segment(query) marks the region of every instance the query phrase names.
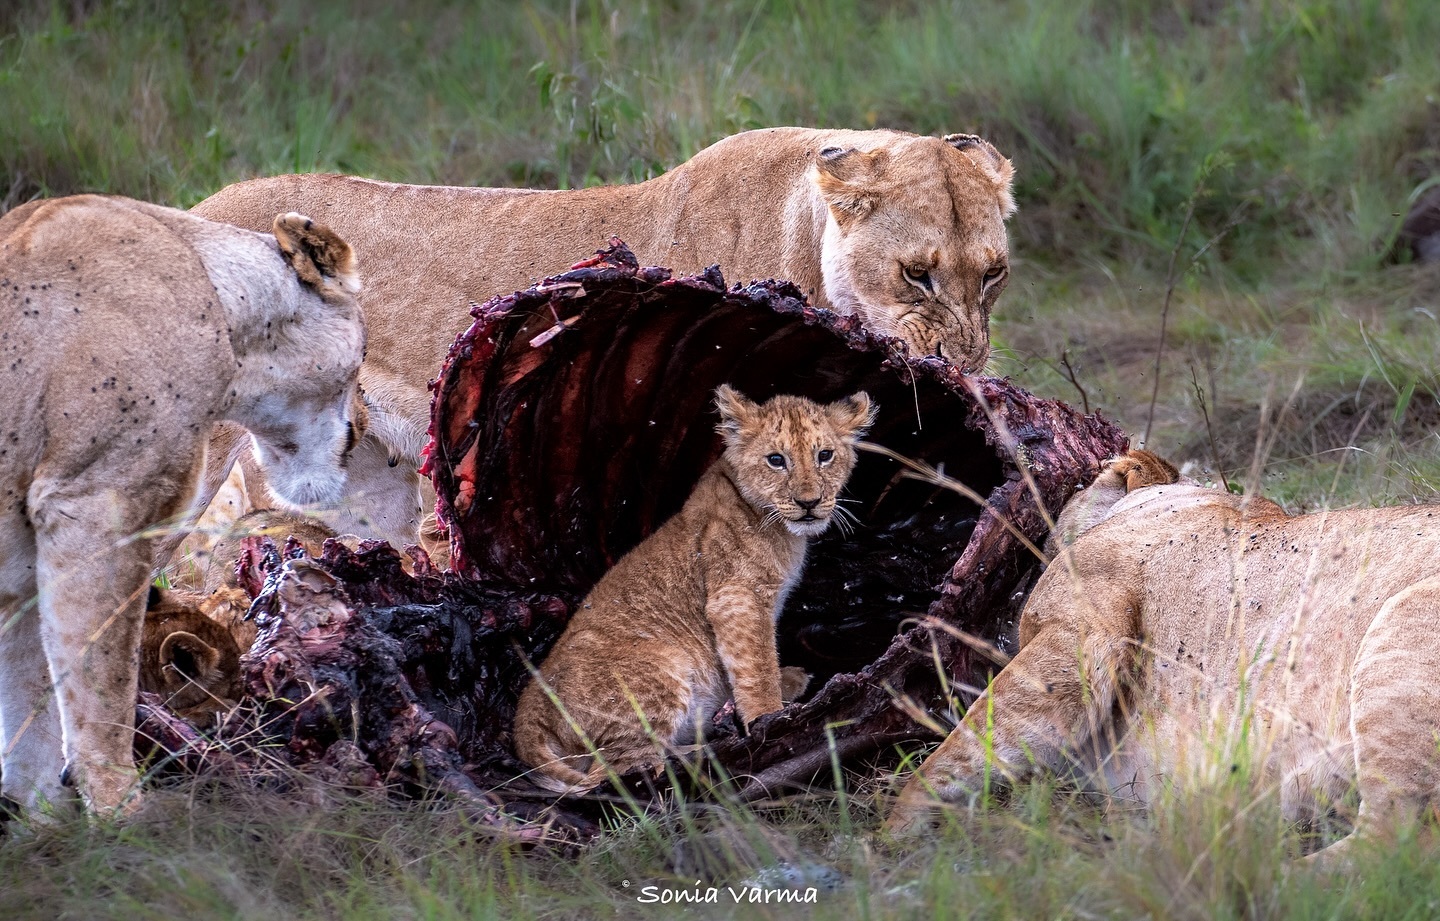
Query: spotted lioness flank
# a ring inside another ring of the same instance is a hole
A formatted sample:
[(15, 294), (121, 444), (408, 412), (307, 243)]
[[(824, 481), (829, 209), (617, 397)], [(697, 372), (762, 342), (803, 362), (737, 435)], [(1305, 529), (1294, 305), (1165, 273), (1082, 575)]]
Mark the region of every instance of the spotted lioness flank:
[[(797, 284), (814, 306), (858, 316), (872, 332), (902, 338), (913, 355), (938, 355), (966, 371), (978, 372), (990, 358), (989, 317), (1008, 281), (1009, 245), (1005, 222), (1015, 209), (1012, 164), (993, 145), (971, 134), (923, 137), (898, 131), (766, 128), (724, 138), (666, 173), (644, 183), (563, 191), (400, 185), (347, 176), (312, 174), (254, 179), (229, 186), (194, 207), (201, 216), (259, 230), (267, 227), (276, 210), (298, 209), (324, 222), (349, 240), (368, 269), (361, 303), (372, 334), (361, 380), (375, 417), (349, 468), (351, 486), (330, 522), (337, 530), (385, 538), (397, 547), (422, 540), (424, 513), (435, 501), (416, 471), (432, 404), (427, 380), (471, 318), (456, 305), (525, 287), (619, 236), (643, 264), (669, 266), (678, 276), (719, 264), (727, 279), (785, 278)], [(218, 490), (235, 458), (233, 434), (216, 436), (206, 490)]]
[(705, 473), (680, 511), (618, 562), (591, 591), (520, 700), (514, 729), (517, 754), (536, 769), (535, 781), (557, 792), (577, 792), (596, 786), (607, 774), (658, 762), (672, 747), (690, 743), (731, 696), (743, 725), (782, 707), (782, 677), (776, 649), (775, 620), (803, 568), (808, 538), (821, 534), (841, 511), (836, 501), (856, 462), (855, 443), (872, 423), (874, 408), (863, 391), (826, 406), (786, 394), (757, 405), (725, 385), (715, 392), (725, 453)]
[(120, 198), (85, 195), (25, 204), (0, 218), (0, 335), (9, 358), (0, 365), (0, 430), (8, 434), (0, 465), (0, 622), (0, 791), (35, 816), (78, 796), (96, 814), (138, 808), (133, 743), (138, 664), (147, 591), (157, 546), (155, 527), (182, 518), (196, 492), (212, 428), (224, 419), (246, 428), (275, 497), (297, 505), (336, 501), (343, 492), (348, 452), (365, 431), (365, 411), (356, 380), (366, 341), (355, 255), (345, 240), (301, 214), (272, 215), (269, 233), (249, 232), (182, 212)]

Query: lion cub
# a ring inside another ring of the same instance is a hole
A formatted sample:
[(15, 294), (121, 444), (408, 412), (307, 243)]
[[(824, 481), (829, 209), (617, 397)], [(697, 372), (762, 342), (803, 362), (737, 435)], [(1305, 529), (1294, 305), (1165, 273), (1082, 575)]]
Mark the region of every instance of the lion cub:
[(857, 462), (855, 444), (871, 424), (875, 410), (864, 391), (825, 406), (797, 396), (780, 395), (759, 406), (726, 385), (715, 391), (725, 452), (703, 475), (681, 510), (616, 564), (591, 591), (519, 700), (515, 729), (517, 755), (536, 770), (535, 781), (553, 792), (579, 792), (600, 784), (608, 769), (618, 773), (663, 759), (665, 749), (691, 743), (730, 696), (744, 725), (783, 706), (774, 626), (787, 595), (800, 578), (809, 538), (822, 534), (837, 512), (837, 497)]

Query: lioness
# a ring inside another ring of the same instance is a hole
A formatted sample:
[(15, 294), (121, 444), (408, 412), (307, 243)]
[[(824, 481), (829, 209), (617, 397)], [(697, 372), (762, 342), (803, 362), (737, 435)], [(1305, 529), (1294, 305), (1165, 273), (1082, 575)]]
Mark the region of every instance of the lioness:
[[(1418, 506), (1326, 512), (1292, 517), (1269, 501), (1194, 485), (1145, 488), (1118, 501), (1109, 517), (1079, 536), (1046, 570), (1027, 601), (1020, 622), (1020, 650), (903, 790), (888, 823), (892, 832), (912, 832), (924, 825), (937, 800), (964, 800), (979, 793), (991, 768), (998, 779), (1015, 780), (1041, 770), (1074, 771), (1113, 795), (1149, 803), (1161, 783), (1196, 784), (1248, 756), (1259, 777), (1278, 787), (1283, 813), (1294, 821), (1316, 816), (1355, 787), (1362, 800), (1355, 833), (1416, 814), (1434, 795), (1440, 776), (1436, 738), (1440, 699), (1440, 577), (1440, 506)], [(1341, 852), (1354, 834), (1328, 849)]]
[(230, 419), (250, 431), (275, 495), (297, 504), (332, 500), (344, 485), (346, 454), (362, 433), (365, 418), (355, 382), (366, 342), (353, 252), (336, 234), (296, 213), (275, 217), (270, 235), (220, 225), (183, 212), (118, 198), (80, 196), (27, 204), (0, 218), (0, 389), (0, 482), (6, 493), (0, 512), (0, 780), (4, 794), (27, 808), (61, 799), (67, 785), (77, 788), (88, 808), (105, 813), (125, 804), (137, 780), (131, 753), (140, 634), (153, 558), (151, 528), (179, 516), (194, 495), (214, 422)]
[[(384, 537), (397, 546), (417, 541), (422, 509), (434, 504), (415, 473), (429, 418), (428, 379), (438, 371), (451, 340), (469, 324), (468, 304), (525, 286), (593, 251), (614, 234), (625, 241), (641, 261), (691, 273), (717, 262), (732, 281), (777, 277), (793, 280), (818, 307), (859, 314), (873, 331), (898, 336), (917, 354), (942, 356), (973, 372), (983, 367), (989, 354), (988, 315), (1008, 279), (1008, 244), (1004, 221), (1013, 211), (1011, 163), (976, 136), (921, 137), (900, 132), (775, 128), (745, 132), (720, 141), (660, 177), (636, 185), (557, 191), (413, 186), (331, 175), (286, 176), (232, 184), (196, 206), (195, 214), (261, 230), (277, 210), (297, 208), (324, 220), (350, 241), (370, 268), (362, 301), (372, 336), (361, 379), (373, 412), (371, 434), (355, 453), (346, 508), (329, 520), (337, 530)], [(212, 453), (223, 461), (206, 477), (217, 490), (229, 468), (225, 443)]]
[(774, 627), (788, 593), (800, 579), (809, 538), (823, 533), (836, 515), (837, 497), (854, 467), (857, 441), (873, 421), (874, 408), (864, 392), (825, 406), (784, 394), (757, 406), (726, 385), (715, 392), (725, 453), (704, 473), (681, 510), (621, 559), (589, 593), (518, 702), (514, 734), (518, 757), (535, 768), (535, 782), (558, 793), (577, 792), (597, 786), (607, 774), (659, 762), (672, 747), (691, 743), (731, 695), (742, 725), (782, 708), (782, 680)]

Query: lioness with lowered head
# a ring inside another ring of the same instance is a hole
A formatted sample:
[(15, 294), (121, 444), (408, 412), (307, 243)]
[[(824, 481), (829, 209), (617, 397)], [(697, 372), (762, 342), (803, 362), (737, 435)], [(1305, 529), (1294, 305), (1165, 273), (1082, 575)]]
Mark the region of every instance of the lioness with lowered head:
[(725, 453), (704, 473), (681, 510), (621, 559), (590, 592), (518, 701), (514, 733), (518, 757), (535, 768), (535, 782), (558, 793), (580, 792), (598, 785), (607, 775), (662, 761), (675, 746), (692, 744), (730, 696), (742, 725), (781, 708), (784, 696), (774, 627), (788, 594), (800, 579), (809, 539), (824, 532), (837, 515), (838, 497), (856, 463), (856, 443), (872, 422), (875, 410), (864, 392), (825, 406), (798, 396), (781, 395), (757, 406), (726, 385), (715, 392)]
[(346, 455), (362, 434), (365, 418), (356, 383), (367, 334), (354, 294), (358, 288), (354, 254), (339, 236), (299, 214), (281, 214), (268, 235), (220, 225), (183, 212), (123, 199), (88, 195), (29, 203), (0, 218), (0, 386), (7, 398), (0, 406), (0, 484), (6, 492), (0, 512), (0, 783), (4, 795), (28, 808), (61, 801), (71, 786), (96, 813), (135, 803), (132, 743), (141, 626), (154, 558), (151, 529), (181, 515), (196, 490), (213, 424), (228, 419), (248, 429), (275, 495), (298, 504), (334, 500), (344, 486)]
[[(1117, 797), (1149, 803), (1163, 784), (1200, 785), (1247, 756), (1257, 778), (1278, 789), (1282, 813), (1297, 822), (1322, 814), (1354, 788), (1361, 798), (1356, 834), (1412, 817), (1435, 798), (1440, 777), (1436, 714), (1440, 712), (1440, 576), (1440, 506), (1418, 506), (1332, 511), (1292, 517), (1268, 500), (1178, 483), (1139, 489), (1116, 501), (1105, 518), (1077, 537), (1044, 572), (1027, 601), (1020, 622), (1020, 650), (903, 790), (888, 823), (892, 832), (909, 833), (926, 826), (939, 801), (964, 801), (979, 794), (987, 776), (1010, 782), (1041, 770), (1071, 772)], [(1353, 834), (1320, 853), (1342, 854)]]
[[(337, 229), (370, 267), (361, 300), (372, 336), (361, 379), (373, 414), (370, 434), (356, 451), (345, 508), (329, 519), (338, 531), (385, 537), (397, 546), (417, 541), (422, 510), (434, 502), (415, 472), (429, 419), (428, 384), (454, 337), (470, 324), (469, 304), (524, 287), (602, 246), (611, 235), (623, 238), (641, 262), (693, 273), (717, 263), (732, 282), (774, 277), (795, 281), (815, 306), (861, 316), (872, 331), (901, 338), (916, 355), (940, 355), (969, 371), (979, 371), (989, 356), (988, 316), (1008, 279), (1009, 250), (1004, 220), (1013, 212), (1011, 163), (989, 143), (972, 135), (923, 137), (901, 132), (773, 128), (746, 132), (721, 140), (660, 177), (634, 185), (555, 191), (402, 185), (337, 175), (291, 175), (230, 185), (195, 207), (195, 213), (259, 230), (277, 210), (301, 209)], [(222, 441), (208, 479), (213, 491), (224, 482), (232, 454)]]

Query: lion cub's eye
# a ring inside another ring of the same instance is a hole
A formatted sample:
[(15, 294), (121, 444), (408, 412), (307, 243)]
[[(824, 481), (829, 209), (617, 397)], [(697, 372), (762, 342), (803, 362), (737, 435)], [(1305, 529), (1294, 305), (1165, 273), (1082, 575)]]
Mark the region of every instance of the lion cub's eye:
[(774, 469), (784, 469), (786, 465), (785, 457), (779, 453), (772, 453), (765, 458), (766, 462)]
[(822, 449), (817, 454), (817, 459), (820, 464), (828, 464), (833, 459), (834, 453), (832, 449)]
[(904, 277), (907, 282), (929, 293), (933, 290), (932, 280), (928, 270), (920, 267), (904, 266), (902, 272)]

